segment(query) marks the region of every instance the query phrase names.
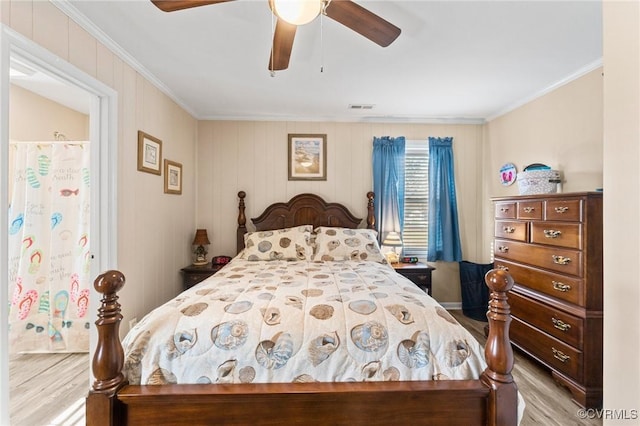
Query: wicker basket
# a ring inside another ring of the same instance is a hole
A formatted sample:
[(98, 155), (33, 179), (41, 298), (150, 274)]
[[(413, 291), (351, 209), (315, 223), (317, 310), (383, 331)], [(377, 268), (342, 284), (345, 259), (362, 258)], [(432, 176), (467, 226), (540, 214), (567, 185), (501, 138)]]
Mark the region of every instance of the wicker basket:
[(561, 182), (560, 177), (560, 172), (556, 170), (552, 170), (538, 170), (524, 171), (517, 174), (517, 181), (520, 195), (548, 194), (557, 192), (557, 184)]

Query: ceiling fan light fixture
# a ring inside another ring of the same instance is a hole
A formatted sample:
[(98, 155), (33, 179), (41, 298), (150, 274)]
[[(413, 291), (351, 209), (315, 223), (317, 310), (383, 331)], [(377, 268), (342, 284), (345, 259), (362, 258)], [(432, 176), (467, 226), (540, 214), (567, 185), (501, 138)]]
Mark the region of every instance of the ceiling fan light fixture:
[(314, 20), (322, 12), (323, 0), (270, 0), (271, 9), (275, 13), (277, 17), (293, 25), (304, 25)]

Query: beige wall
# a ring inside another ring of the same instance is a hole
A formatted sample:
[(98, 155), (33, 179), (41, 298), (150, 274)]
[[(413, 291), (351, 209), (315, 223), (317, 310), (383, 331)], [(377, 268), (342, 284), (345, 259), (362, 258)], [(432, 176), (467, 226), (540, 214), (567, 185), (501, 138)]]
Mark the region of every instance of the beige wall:
[[(640, 163), (640, 4), (636, 1), (617, 1), (605, 0), (603, 9), (604, 23), (604, 141), (605, 145), (604, 156), (604, 271), (605, 278), (604, 295), (604, 407), (609, 410), (626, 410), (627, 416), (633, 408), (640, 415), (640, 297), (640, 279), (636, 269), (640, 259), (640, 173), (638, 167)], [(611, 416), (604, 424), (638, 425), (639, 419), (615, 419)]]
[(533, 163), (543, 163), (561, 171), (563, 175), (563, 192), (572, 192), (602, 188), (602, 140), (603, 136), (602, 123), (603, 109), (602, 96), (602, 68), (599, 68), (517, 109), (487, 123), (486, 127), (488, 167), (484, 171), (488, 189), (491, 195), (518, 195), (517, 183), (507, 187), (501, 185), (498, 172), (501, 165), (508, 162), (514, 163), (520, 172), (526, 166)]
[(89, 139), (89, 116), (52, 101), (16, 85), (11, 85), (9, 107), (10, 126), (9, 130), (10, 140), (21, 141), (55, 141), (54, 132), (58, 132), (66, 136), (66, 140), (85, 141)]
[[(482, 204), (480, 176), (482, 167), (482, 125), (390, 124), (317, 122), (265, 122), (203, 121), (199, 123), (198, 162), (198, 199), (197, 210), (198, 226), (208, 228), (212, 242), (210, 250), (214, 254), (235, 254), (235, 236), (237, 212), (237, 191), (246, 190), (247, 217), (255, 217), (271, 203), (286, 200), (299, 193), (310, 192), (319, 194), (329, 201), (342, 202), (360, 217), (366, 218), (366, 193), (372, 190), (372, 141), (374, 136), (404, 136), (408, 139), (425, 139), (430, 136), (454, 136), (455, 165), (462, 245), (465, 259), (478, 262), (486, 260), (480, 254), (481, 217), (477, 214)], [(327, 181), (288, 181), (287, 156), (288, 133), (318, 133), (327, 135), (328, 152)], [(433, 294), (438, 301), (445, 303), (460, 301), (460, 288), (457, 264), (437, 262), (433, 278)]]
[[(193, 207), (196, 203), (195, 178), (196, 120), (123, 61), (48, 1), (11, 1), (1, 0), (0, 5), (0, 20), (44, 48), (114, 89), (118, 96), (117, 136), (118, 169), (111, 171), (117, 177), (118, 189), (118, 267), (127, 276), (127, 284), (120, 294), (125, 318), (123, 332), (128, 329), (128, 320), (134, 317), (138, 318), (175, 295), (182, 289), (179, 269), (191, 263), (190, 246), (195, 228), (195, 215)], [(137, 171), (137, 130), (142, 130), (162, 140), (164, 157), (183, 164), (183, 195), (168, 195), (163, 192), (163, 177)]]
[(493, 233), (493, 208), (489, 199), (496, 196), (519, 195), (517, 182), (509, 186), (502, 185), (499, 178), (500, 167), (507, 162), (515, 164), (519, 172), (531, 163), (543, 163), (561, 171), (563, 179), (562, 192), (591, 191), (603, 187), (603, 89), (602, 68), (598, 68), (573, 81), (510, 112), (488, 122), (485, 126), (485, 167), (482, 171), (484, 186), (484, 239), (483, 246), (486, 254), (490, 252)]
[[(89, 116), (52, 101), (15, 85), (11, 85), (10, 89), (9, 112), (9, 138), (11, 142), (46, 141), (52, 141), (56, 140), (55, 132), (61, 133), (67, 140), (80, 141), (87, 141), (89, 133)], [(9, 149), (9, 155), (8, 184), (10, 201), (12, 196), (13, 180), (12, 160), (13, 150)]]

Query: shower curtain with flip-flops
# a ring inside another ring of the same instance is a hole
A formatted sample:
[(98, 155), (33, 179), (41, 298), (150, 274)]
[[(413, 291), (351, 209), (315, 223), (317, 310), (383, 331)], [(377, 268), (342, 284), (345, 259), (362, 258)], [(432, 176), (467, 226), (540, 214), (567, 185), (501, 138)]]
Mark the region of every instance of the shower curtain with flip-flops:
[(90, 257), (89, 231), (90, 227), (90, 159), (88, 142), (41, 142), (11, 143), (10, 150), (11, 165), (9, 219), (9, 349), (11, 353), (28, 352), (87, 352), (89, 347), (89, 320), (87, 310), (89, 305)]

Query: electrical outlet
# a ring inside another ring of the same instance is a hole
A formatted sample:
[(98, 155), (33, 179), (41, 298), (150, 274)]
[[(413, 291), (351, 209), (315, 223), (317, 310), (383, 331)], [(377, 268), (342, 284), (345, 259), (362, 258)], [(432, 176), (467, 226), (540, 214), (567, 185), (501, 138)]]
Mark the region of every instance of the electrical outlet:
[(129, 329), (130, 329), (134, 328), (137, 323), (137, 317), (135, 317), (129, 321)]

